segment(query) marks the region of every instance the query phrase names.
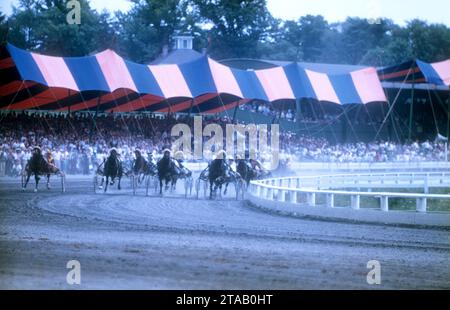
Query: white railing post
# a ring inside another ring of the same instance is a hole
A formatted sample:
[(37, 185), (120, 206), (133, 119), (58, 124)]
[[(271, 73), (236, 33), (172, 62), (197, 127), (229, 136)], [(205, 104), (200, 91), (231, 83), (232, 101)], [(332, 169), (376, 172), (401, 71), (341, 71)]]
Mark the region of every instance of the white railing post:
[(351, 208), (356, 210), (360, 209), (360, 196), (358, 195), (352, 195), (351, 198)]
[(389, 212), (389, 197), (387, 196), (381, 196), (380, 199), (380, 207), (381, 211), (387, 212), (388, 210)]
[(330, 208), (334, 208), (334, 194), (326, 194), (326, 206)]
[(267, 187), (263, 186), (265, 187), (262, 187), (261, 192), (259, 197), (262, 198), (266, 198), (268, 196), (268, 192), (267, 194), (268, 190)]
[(416, 208), (417, 212), (426, 213), (427, 211), (427, 198), (417, 198), (416, 204)]
[[(345, 192), (342, 194), (350, 196), (351, 200), (350, 205), (352, 209), (357, 210), (361, 208), (361, 196), (368, 196), (379, 199), (380, 206), (380, 210), (384, 212), (389, 212), (389, 201), (391, 197), (397, 197), (412, 198), (416, 199), (416, 211), (422, 213), (427, 213), (427, 199), (447, 199), (448, 195), (427, 195), (433, 186), (438, 186), (442, 183), (447, 184), (449, 180), (450, 173), (444, 172), (424, 173), (398, 172), (397, 173), (371, 174), (356, 174), (360, 179), (354, 180), (355, 176), (345, 175), (325, 176), (305, 177), (305, 182), (301, 182), (304, 188), (299, 187), (300, 191), (291, 187), (296, 184), (300, 185), (300, 178), (277, 178), (252, 182), (250, 186), (249, 193), (263, 199), (280, 202), (288, 202), (297, 204), (299, 200), (303, 202), (303, 195), (306, 195), (306, 203), (310, 206), (317, 206), (317, 194), (324, 194), (326, 199), (326, 206), (331, 208), (335, 207), (335, 196), (340, 194), (340, 192), (311, 190), (314, 192), (308, 192), (307, 188), (311, 186), (326, 187), (342, 184), (371, 187), (379, 185), (379, 181), (391, 185), (392, 183), (407, 184), (413, 182), (414, 186), (424, 186), (425, 195), (411, 194), (400, 194), (389, 191), (375, 195), (373, 193)], [(415, 177), (419, 182), (414, 182)]]
[(316, 206), (316, 194), (314, 193), (307, 193), (307, 204), (310, 206)]
[(297, 192), (295, 191), (290, 191), (290, 202), (293, 203), (297, 203)]
[(255, 189), (255, 195), (258, 197), (260, 197), (261, 193), (261, 185), (257, 184)]
[(278, 190), (278, 201), (283, 202), (287, 201), (286, 200), (286, 191), (284, 190)]
[(269, 200), (273, 200), (273, 190), (272, 188), (268, 188), (267, 193), (267, 199)]

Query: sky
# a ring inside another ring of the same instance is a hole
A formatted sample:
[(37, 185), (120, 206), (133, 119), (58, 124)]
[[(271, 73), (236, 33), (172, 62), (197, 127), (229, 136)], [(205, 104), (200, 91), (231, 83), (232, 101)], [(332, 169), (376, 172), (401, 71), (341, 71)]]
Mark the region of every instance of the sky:
[[(343, 21), (349, 16), (375, 19), (379, 17), (386, 17), (392, 19), (397, 23), (401, 25), (405, 25), (406, 21), (416, 18), (422, 19), (432, 23), (443, 23), (450, 27), (450, 0), (339, 0), (267, 0), (269, 10), (274, 17), (290, 20), (295, 19), (307, 14), (318, 15), (323, 15), (327, 21), (332, 22)], [(106, 9), (113, 12), (118, 10), (123, 11), (128, 11), (131, 7), (131, 3), (126, 0), (90, 0), (92, 7), (98, 10)], [(0, 10), (9, 15), (11, 12), (11, 4), (18, 4), (18, 0), (0, 0)]]

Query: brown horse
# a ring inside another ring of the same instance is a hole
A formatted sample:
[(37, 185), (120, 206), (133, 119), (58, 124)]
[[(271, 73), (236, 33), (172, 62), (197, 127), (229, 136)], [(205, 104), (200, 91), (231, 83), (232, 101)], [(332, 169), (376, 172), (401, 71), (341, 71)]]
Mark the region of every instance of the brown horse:
[[(33, 174), (35, 177), (35, 187), (34, 192), (38, 192), (38, 186), (41, 175), (46, 175), (47, 181), (47, 189), (50, 189), (50, 178), (51, 174), (57, 174), (64, 178), (64, 174), (54, 165), (48, 163), (44, 158), (41, 152), (40, 148), (36, 147), (33, 150), (33, 155), (27, 163), (25, 168), (23, 176), (27, 178), (22, 185), (23, 192), (26, 188), (30, 178)], [(63, 185), (63, 192), (64, 190), (64, 183)]]
[(110, 154), (106, 160), (102, 164), (104, 169), (99, 168), (96, 173), (100, 173), (103, 176), (101, 182), (100, 189), (102, 186), (105, 180), (105, 185), (104, 192), (106, 192), (109, 185), (114, 185), (115, 180), (118, 179), (118, 190), (121, 190), (121, 179), (124, 173), (122, 163), (119, 157), (117, 150), (113, 148), (110, 152)]

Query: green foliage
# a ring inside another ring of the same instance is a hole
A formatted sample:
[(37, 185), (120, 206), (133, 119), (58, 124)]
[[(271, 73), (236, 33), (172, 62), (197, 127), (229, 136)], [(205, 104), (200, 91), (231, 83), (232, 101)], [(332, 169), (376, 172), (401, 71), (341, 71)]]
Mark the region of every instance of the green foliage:
[(198, 12), (202, 22), (208, 24), (213, 24), (210, 33), (210, 42), (209, 51), (212, 56), (217, 59), (230, 58), (256, 58), (261, 55), (256, 46), (263, 40), (269, 26), (269, 13), (267, 9), (265, 0), (192, 0), (194, 10)]
[(80, 0), (81, 6), (81, 25), (67, 24), (66, 16), (70, 10), (66, 6), (66, 1), (58, 0), (41, 0), (35, 1), (25, 0), (21, 0), (18, 8), (14, 8), (12, 16), (9, 19), (9, 26), (8, 41), (15, 45), (27, 49), (38, 51), (42, 53), (69, 56), (80, 56), (87, 55), (94, 51), (102, 50), (111, 46), (114, 33), (110, 23), (110, 18), (108, 13), (98, 13), (90, 8), (87, 0)]
[(361, 18), (349, 18), (341, 23), (330, 24), (321, 16), (306, 15), (295, 21), (286, 21), (273, 18), (268, 11), (266, 0), (132, 0), (133, 8), (128, 13), (116, 12), (112, 17), (106, 12), (100, 13), (90, 8), (88, 0), (81, 0), (81, 25), (69, 25), (66, 21), (67, 9), (65, 0), (20, 0), (18, 6), (8, 18), (0, 14), (0, 40), (3, 44), (6, 40), (22, 48), (49, 54), (69, 56), (82, 56), (111, 47), (125, 57), (140, 63), (148, 63), (159, 56), (164, 46), (172, 46), (171, 37), (176, 34), (189, 34), (195, 37), (194, 48), (198, 50), (207, 46), (210, 56), (216, 59), (233, 58), (258, 58), (278, 60), (371, 65), (376, 66), (386, 66), (417, 58), (429, 62), (439, 61), (450, 58), (450, 28), (441, 24), (431, 24), (417, 19), (410, 21), (402, 28), (386, 18), (375, 24)]
[(200, 49), (204, 35), (201, 29), (196, 24), (198, 17), (192, 9), (189, 1), (179, 0), (147, 0), (143, 1), (135, 0), (131, 0), (134, 4), (130, 12), (125, 14), (121, 13), (116, 14), (117, 20), (115, 25), (118, 35), (118, 48), (122, 55), (137, 62), (148, 63), (159, 56), (164, 46), (172, 46), (171, 37), (176, 33), (193, 35), (197, 38), (195, 46)]
[(0, 45), (2, 45), (6, 44), (7, 40), (8, 26), (8, 24), (6, 16), (2, 13), (0, 11)]

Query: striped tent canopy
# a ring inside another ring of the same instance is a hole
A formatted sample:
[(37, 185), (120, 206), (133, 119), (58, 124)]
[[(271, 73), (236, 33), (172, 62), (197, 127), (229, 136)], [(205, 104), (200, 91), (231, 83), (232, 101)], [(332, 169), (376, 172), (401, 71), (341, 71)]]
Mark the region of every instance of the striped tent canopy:
[(419, 83), (426, 83), (443, 86), (450, 86), (450, 58), (448, 60), (431, 64), (418, 60), (405, 62), (401, 64), (380, 69), (378, 73), (381, 81), (392, 82)]
[(375, 68), (366, 68), (345, 74), (333, 75), (311, 71), (296, 63), (292, 63), (285, 66), (262, 70), (248, 71), (227, 67), (205, 56), (193, 61), (179, 64), (147, 65), (138, 64), (124, 59), (110, 49), (91, 56), (81, 57), (55, 57), (29, 52), (9, 44), (0, 51), (0, 109), (14, 110), (35, 109), (65, 111), (96, 110), (110, 112), (127, 112), (138, 111), (171, 112), (217, 113), (255, 99), (269, 102), (283, 100), (307, 98), (339, 104), (363, 104), (371, 102), (385, 102), (386, 98)]

